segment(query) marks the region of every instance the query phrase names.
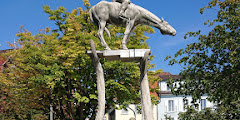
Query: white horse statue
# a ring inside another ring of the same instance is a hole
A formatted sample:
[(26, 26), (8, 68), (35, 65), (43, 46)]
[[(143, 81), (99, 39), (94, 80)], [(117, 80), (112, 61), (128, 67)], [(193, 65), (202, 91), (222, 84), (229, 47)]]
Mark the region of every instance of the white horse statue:
[(131, 32), (136, 25), (140, 24), (152, 26), (159, 29), (162, 34), (165, 35), (170, 35), (175, 36), (176, 34), (176, 30), (165, 21), (163, 19), (160, 19), (155, 15), (149, 11), (143, 8), (132, 3), (128, 5), (128, 7), (125, 12), (125, 17), (130, 19), (123, 19), (119, 17), (119, 15), (121, 4), (117, 2), (112, 2), (102, 1), (97, 4), (91, 8), (89, 12), (91, 21), (96, 25), (99, 27), (98, 36), (102, 45), (103, 46), (105, 50), (111, 50), (108, 46), (103, 36), (103, 32), (105, 31), (108, 35), (110, 38), (110, 33), (106, 27), (107, 23), (114, 24), (118, 26), (126, 27), (122, 43), (122, 48), (124, 49), (128, 49), (126, 46), (128, 40), (130, 36)]

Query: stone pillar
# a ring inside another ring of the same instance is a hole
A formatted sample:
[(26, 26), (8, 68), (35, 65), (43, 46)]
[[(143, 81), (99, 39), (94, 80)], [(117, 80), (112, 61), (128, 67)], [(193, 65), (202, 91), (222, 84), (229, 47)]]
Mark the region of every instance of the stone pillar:
[(97, 75), (97, 79), (98, 99), (98, 109), (97, 116), (95, 120), (102, 120), (104, 115), (105, 97), (105, 91), (104, 76), (102, 67), (100, 61), (99, 63), (99, 58), (103, 58), (106, 60), (120, 60), (124, 62), (129, 62), (140, 61), (140, 69), (141, 73), (140, 80), (141, 96), (142, 108), (143, 120), (153, 120), (152, 107), (148, 80), (147, 73), (147, 69), (148, 61), (150, 54), (150, 49), (138, 49), (118, 50), (112, 50), (96, 51), (95, 46), (93, 41), (91, 39), (91, 46), (92, 50), (91, 51), (87, 51), (87, 54), (91, 55), (93, 59)]
[(150, 51), (146, 51), (148, 52), (145, 52), (144, 56), (141, 60), (140, 63), (140, 69), (141, 73), (140, 78), (140, 82), (141, 96), (142, 108), (143, 114), (142, 112), (143, 118), (143, 120), (153, 120), (152, 106), (150, 94), (148, 79), (147, 74), (147, 67), (148, 59), (150, 55)]
[(93, 40), (90, 41), (91, 43), (92, 57), (94, 66), (96, 71), (97, 80), (97, 84), (98, 98), (98, 107), (96, 116), (95, 120), (102, 120), (104, 119), (105, 109), (105, 85), (103, 69), (96, 51), (95, 45)]

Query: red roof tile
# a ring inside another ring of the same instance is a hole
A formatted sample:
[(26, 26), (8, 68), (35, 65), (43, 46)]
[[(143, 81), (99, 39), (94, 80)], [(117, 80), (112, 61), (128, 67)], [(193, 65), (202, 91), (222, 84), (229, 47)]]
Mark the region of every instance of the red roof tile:
[(171, 73), (167, 72), (162, 72), (164, 73), (160, 73), (159, 76), (163, 81), (168, 80), (170, 78), (174, 79), (178, 79), (182, 76), (178, 75), (172, 75)]

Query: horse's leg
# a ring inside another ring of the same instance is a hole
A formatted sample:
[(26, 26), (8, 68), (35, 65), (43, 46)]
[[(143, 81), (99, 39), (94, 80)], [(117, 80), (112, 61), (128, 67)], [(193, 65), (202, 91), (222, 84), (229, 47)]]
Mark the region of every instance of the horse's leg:
[(103, 38), (104, 29), (106, 25), (106, 21), (100, 21), (99, 24), (98, 36), (100, 40), (101, 44), (104, 48), (106, 50), (111, 50), (108, 46), (106, 42), (105, 41), (104, 36)]
[(126, 27), (126, 30), (125, 30), (123, 39), (122, 44), (122, 49), (123, 49), (127, 50), (128, 48), (126, 46), (128, 41), (130, 37), (130, 35), (134, 25), (134, 20), (130, 20)]

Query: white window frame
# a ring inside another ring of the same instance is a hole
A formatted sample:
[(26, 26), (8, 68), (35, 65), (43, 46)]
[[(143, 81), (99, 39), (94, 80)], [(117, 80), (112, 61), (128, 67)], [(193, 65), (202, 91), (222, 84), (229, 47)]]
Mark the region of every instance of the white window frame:
[[(177, 112), (178, 108), (177, 107), (177, 101), (173, 99), (168, 99), (164, 101), (165, 108), (165, 112), (168, 113), (170, 113)], [(170, 107), (172, 108), (169, 108)]]
[(174, 112), (175, 111), (174, 106), (174, 100), (168, 100), (168, 112)]
[(201, 103), (200, 101), (201, 106), (201, 110), (205, 109), (206, 107), (206, 99), (201, 99)]

